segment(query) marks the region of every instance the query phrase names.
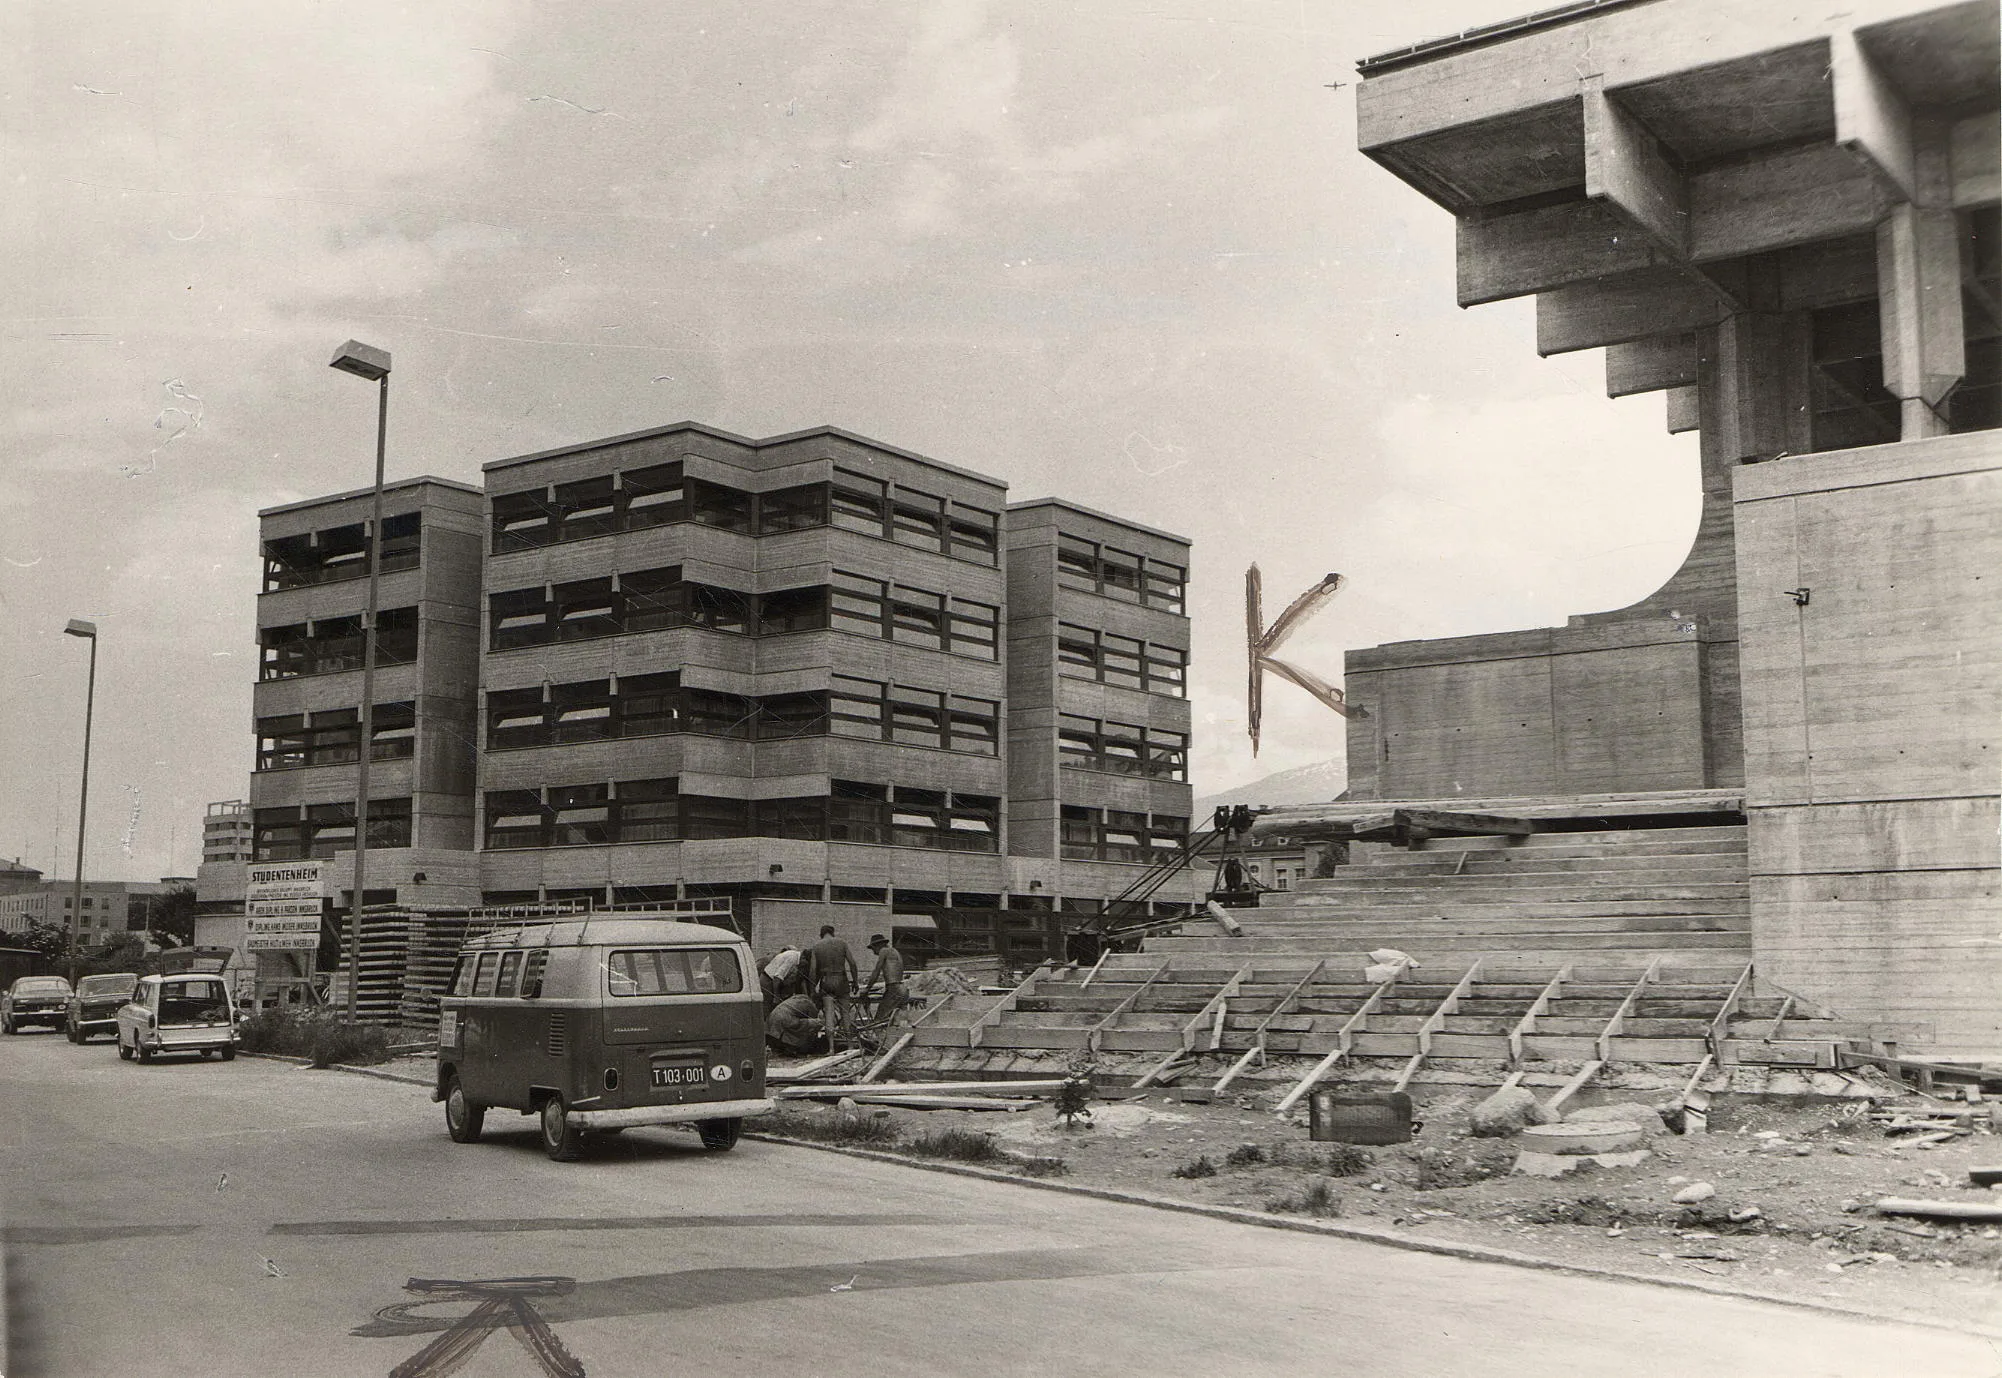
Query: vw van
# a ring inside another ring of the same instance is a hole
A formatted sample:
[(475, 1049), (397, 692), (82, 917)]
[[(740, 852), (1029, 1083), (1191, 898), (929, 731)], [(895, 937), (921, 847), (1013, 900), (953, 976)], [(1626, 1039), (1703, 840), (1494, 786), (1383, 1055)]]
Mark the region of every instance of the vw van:
[(557, 1162), (579, 1157), (584, 1136), (646, 1125), (690, 1124), (712, 1152), (733, 1148), (744, 1118), (767, 1114), (763, 1002), (748, 943), (729, 930), (678, 921), (614, 917), (560, 922), (494, 931), (466, 942), (441, 1007), (435, 1100), (443, 1102), (448, 1133), (458, 1143), (478, 1141), (488, 1109), (509, 1109), (538, 1117), (544, 1149)]

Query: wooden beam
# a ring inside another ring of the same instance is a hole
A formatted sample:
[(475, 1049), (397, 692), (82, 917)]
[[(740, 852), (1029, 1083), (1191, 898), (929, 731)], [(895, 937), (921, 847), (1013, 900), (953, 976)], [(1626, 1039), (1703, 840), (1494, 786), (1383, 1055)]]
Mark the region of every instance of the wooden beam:
[(1612, 1061), (1610, 1049), (1611, 1040), (1620, 1034), (1628, 1017), (1649, 984), (1654, 981), (1662, 959), (1657, 956), (1652, 958), (1596, 1039), (1597, 1059), (1602, 1063)]
[(1015, 1007), (1022, 996), (1032, 991), (1042, 976), (1054, 968), (1055, 963), (1046, 961), (1029, 974), (1022, 982), (976, 1020), (968, 1029), (968, 1048), (982, 1047), (982, 1038), (985, 1028), (997, 1022), (1002, 1013)]
[(916, 1037), (916, 1029), (912, 1028), (905, 1031), (864, 1074), (860, 1081), (873, 1084)]
[(1860, 45), (1854, 30), (1838, 30), (1829, 36), (1830, 65), (1836, 124), (1835, 142), (1883, 180), (1886, 190), (1909, 202), (1916, 197), (1917, 181), (1910, 114), (1905, 104)]
[(1535, 1032), (1538, 1020), (1547, 1012), (1548, 1006), (1564, 983), (1570, 979), (1574, 968), (1572, 963), (1564, 963), (1508, 1034), (1511, 1064), (1519, 1069), (1524, 1059), (1524, 1037)]
[(1560, 1088), (1545, 1104), (1547, 1109), (1554, 1113), (1560, 1111), (1563, 1104), (1596, 1075), (1604, 1065), (1603, 1061), (1595, 1059), (1586, 1061), (1578, 1072)]
[(1275, 1109), (1275, 1113), (1284, 1114), (1339, 1061), (1348, 1054), (1354, 1036), (1397, 982), (1397, 976), (1381, 983), (1356, 1011), (1350, 1015), (1336, 1034), (1336, 1047), (1318, 1062), (1282, 1099)]
[(1706, 1042), (1712, 1056), (1719, 1065), (1723, 1065), (1723, 1045), (1727, 1035), (1730, 1015), (1736, 1011), (1751, 985), (1755, 967), (1748, 963), (1741, 970), (1706, 1031)]
[(1605, 93), (1602, 76), (1586, 76), (1582, 90), (1587, 197), (1609, 203), (1657, 245), (1678, 260), (1687, 255), (1690, 236), (1690, 202), (1681, 174), (1673, 167), (1656, 139), (1639, 121)]
[(1688, 187), (1691, 224), (1689, 258), (1698, 263), (1740, 258), (1871, 230), (1893, 203), (1882, 182), (1849, 152), (1831, 144), (1781, 150), (1746, 162), (1721, 167), (1693, 177)]
[(1724, 300), (1716, 290), (1696, 282), (1675, 268), (1658, 267), (1600, 281), (1560, 288), (1537, 295), (1537, 352), (1543, 356), (1629, 342), (1668, 333), (1680, 333), (1716, 323), (1726, 314)]
[(1111, 952), (1111, 948), (1107, 947), (1101, 950), (1098, 958), (1087, 975), (1083, 978), (1079, 988), (1081, 992), (1090, 986), (1092, 980), (1096, 978)]
[(1265, 1055), (1267, 1032), (1272, 1021), (1286, 1012), (1326, 966), (1326, 957), (1318, 960), (1261, 1021), (1254, 1033), (1253, 1047), (1230, 1068), (1213, 1087), (1213, 1091), (1222, 1092), (1249, 1064), (1255, 1056), (1262, 1066)]
[(1528, 836), (1543, 830), (1535, 820), (1501, 815), (1419, 808), (1401, 808), (1394, 811), (1397, 821), (1408, 830), (1422, 830), (1434, 835), (1483, 836)]
[(1671, 389), (1665, 393), (1665, 424), (1667, 432), (1672, 435), (1700, 429), (1701, 415), (1700, 395), (1697, 387), (1692, 385)]
[(1694, 386), (1697, 380), (1697, 342), (1693, 332), (1655, 337), (1607, 346), (1605, 353), (1606, 392), (1609, 399), (1655, 391)]
[(1130, 993), (1120, 1001), (1087, 1032), (1086, 1047), (1095, 1052), (1099, 1049), (1102, 1033), (1112, 1022), (1132, 1008), (1143, 994), (1171, 967), (1172, 959), (1162, 962), (1135, 991)]
[(1527, 295), (1552, 288), (1649, 267), (1660, 261), (1653, 245), (1603, 201), (1578, 200), (1507, 213), (1470, 213), (1456, 221), (1457, 304), (1466, 307)]

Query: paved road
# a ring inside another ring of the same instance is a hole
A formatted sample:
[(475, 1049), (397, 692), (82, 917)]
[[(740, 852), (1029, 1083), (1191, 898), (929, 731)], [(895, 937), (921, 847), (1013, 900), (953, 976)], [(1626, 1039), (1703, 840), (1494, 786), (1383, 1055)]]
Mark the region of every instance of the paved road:
[[(0, 1038), (0, 1203), (6, 1230), (13, 1378), (41, 1375), (382, 1375), (418, 1355), (476, 1307), (508, 1308), (508, 1300), (463, 1297), (400, 1313), (409, 1279), (562, 1278), (575, 1285), (530, 1302), (564, 1352), (594, 1378), (691, 1372), (758, 1375), (1124, 1374), (1447, 1375), (1966, 1375), (2002, 1373), (2002, 1352), (1982, 1341), (1916, 1328), (1826, 1318), (1748, 1302), (1480, 1264), (1059, 1195), (747, 1141), (727, 1155), (704, 1155), (690, 1134), (635, 1130), (574, 1166), (549, 1163), (525, 1119), (496, 1116), (485, 1144), (454, 1146), (422, 1089), (262, 1061), (121, 1063), (108, 1042), (77, 1049), (55, 1035)], [(565, 1371), (554, 1347), (547, 1367), (506, 1329), (494, 1329), (458, 1371), (471, 1377)]]

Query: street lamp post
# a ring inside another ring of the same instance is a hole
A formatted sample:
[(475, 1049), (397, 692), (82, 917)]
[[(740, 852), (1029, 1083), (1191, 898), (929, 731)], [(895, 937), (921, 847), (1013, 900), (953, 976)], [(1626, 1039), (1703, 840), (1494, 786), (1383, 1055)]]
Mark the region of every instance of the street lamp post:
[(387, 413), (391, 357), (388, 352), (349, 339), (329, 363), (335, 369), (379, 383), (378, 426), (370, 527), (365, 619), (362, 631), (363, 655), (355, 815), (354, 866), (347, 949), (346, 1017), (351, 1024), (357, 1019), (360, 954), (360, 927), (364, 900), (369, 818), (369, 785), (372, 750), (374, 678), (377, 655), (377, 627)]
[(69, 952), (68, 975), (72, 988), (77, 984), (80, 952), (85, 830), (87, 810), (90, 743), (94, 700), (95, 665), (97, 649), (97, 628), (93, 622), (71, 619), (64, 629), (64, 634), (87, 639), (90, 643), (78, 826), (72, 905), (69, 927)]

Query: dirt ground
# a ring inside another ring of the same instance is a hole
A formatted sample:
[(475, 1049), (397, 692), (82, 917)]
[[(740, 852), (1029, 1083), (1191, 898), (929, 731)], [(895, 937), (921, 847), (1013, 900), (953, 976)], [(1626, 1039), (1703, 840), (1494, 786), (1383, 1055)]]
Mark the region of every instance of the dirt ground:
[[(2002, 1191), (1968, 1185), (1968, 1168), (2002, 1165), (2002, 1141), (1978, 1114), (1976, 1132), (1935, 1147), (1906, 1147), (1867, 1118), (1872, 1101), (1757, 1101), (1720, 1095), (1710, 1112), (1709, 1133), (1655, 1136), (1648, 1159), (1634, 1167), (1597, 1167), (1552, 1179), (1514, 1173), (1514, 1141), (1467, 1137), (1467, 1113), (1486, 1091), (1454, 1087), (1416, 1090), (1424, 1129), (1410, 1144), (1363, 1149), (1310, 1141), (1307, 1125), (1275, 1117), (1266, 1095), (1224, 1096), (1209, 1104), (1179, 1101), (1170, 1091), (1092, 1102), (1092, 1117), (1066, 1129), (1045, 1100), (1023, 1111), (906, 1110), (787, 1101), (773, 1130), (896, 1152), (929, 1135), (931, 1156), (962, 1156), (965, 1139), (937, 1140), (948, 1129), (990, 1140), (1005, 1156), (986, 1165), (1076, 1182), (1253, 1210), (1316, 1216), (1542, 1257), (1566, 1264), (1665, 1277), (1704, 1276), (1718, 1284), (1864, 1311), (2002, 1328), (2002, 1228), (1878, 1215), (1870, 1206), (1881, 1196), (2002, 1204)], [(1716, 1193), (1698, 1205), (1674, 1204), (1677, 1191), (1702, 1181)]]

